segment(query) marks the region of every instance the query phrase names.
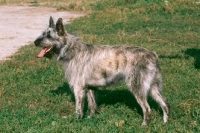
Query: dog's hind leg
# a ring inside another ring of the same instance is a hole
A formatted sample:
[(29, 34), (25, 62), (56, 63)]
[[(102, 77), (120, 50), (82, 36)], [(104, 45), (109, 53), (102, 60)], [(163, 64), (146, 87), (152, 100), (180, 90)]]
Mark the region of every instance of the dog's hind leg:
[(149, 123), (151, 116), (151, 110), (149, 105), (147, 101), (147, 97), (144, 95), (142, 95), (138, 93), (134, 93), (134, 95), (137, 101), (141, 107), (143, 112), (143, 119), (142, 126), (147, 125)]
[(135, 69), (134, 74), (131, 74), (131, 72), (128, 79), (127, 77), (127, 85), (129, 86), (130, 90), (135, 97), (138, 103), (141, 107), (143, 112), (143, 119), (142, 126), (147, 125), (149, 123), (151, 116), (151, 109), (147, 101), (148, 91), (149, 93), (150, 86), (152, 79), (151, 73), (145, 73), (139, 70), (140, 69)]
[(162, 95), (161, 96), (161, 92), (159, 86), (160, 85), (154, 84), (153, 84), (150, 90), (150, 94), (153, 99), (157, 102), (158, 102), (161, 107), (163, 111), (163, 118), (165, 124), (168, 120), (169, 110), (168, 105), (165, 101)]
[(87, 95), (88, 101), (88, 105), (90, 109), (90, 115), (87, 117), (89, 118), (93, 116), (97, 111), (97, 106), (95, 97), (94, 90), (88, 90)]
[(78, 119), (81, 118), (83, 118), (84, 112), (83, 114), (84, 105), (85, 97), (85, 93), (86, 91), (84, 87), (76, 86), (74, 86), (74, 91), (76, 106), (75, 104), (76, 108), (76, 114)]
[(147, 101), (147, 91), (146, 93), (143, 89), (142, 91), (143, 87), (142, 89), (141, 86), (135, 86), (133, 85), (130, 89), (131, 91), (135, 97), (138, 103), (141, 107), (143, 112), (143, 119), (142, 126), (147, 125), (149, 123), (151, 116), (151, 110), (149, 105)]

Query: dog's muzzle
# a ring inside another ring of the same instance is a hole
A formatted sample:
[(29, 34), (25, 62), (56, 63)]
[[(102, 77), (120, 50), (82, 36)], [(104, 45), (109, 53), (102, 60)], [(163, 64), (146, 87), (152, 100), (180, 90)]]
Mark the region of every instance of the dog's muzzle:
[(41, 38), (37, 38), (34, 42), (35, 46), (39, 46), (41, 41), (43, 40)]

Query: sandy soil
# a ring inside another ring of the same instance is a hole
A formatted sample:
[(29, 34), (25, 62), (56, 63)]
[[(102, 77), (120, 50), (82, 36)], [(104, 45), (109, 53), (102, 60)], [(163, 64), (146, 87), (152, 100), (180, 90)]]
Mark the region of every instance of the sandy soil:
[(27, 45), (33, 42), (40, 33), (48, 27), (49, 18), (51, 15), (54, 19), (54, 21), (61, 17), (63, 18), (63, 23), (67, 24), (68, 23), (69, 23), (71, 19), (74, 19), (79, 17), (84, 16), (84, 14), (71, 12), (57, 11), (53, 8), (39, 7), (19, 6), (0, 6), (0, 60), (6, 60), (13, 54), (22, 46)]

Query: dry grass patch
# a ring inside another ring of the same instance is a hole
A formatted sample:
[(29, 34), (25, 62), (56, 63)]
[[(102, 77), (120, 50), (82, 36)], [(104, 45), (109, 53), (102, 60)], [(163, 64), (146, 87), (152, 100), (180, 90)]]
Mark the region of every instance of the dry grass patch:
[(52, 0), (47, 0), (49, 1), (45, 0), (0, 0), (0, 4), (3, 5), (11, 5), (9, 4), (22, 5), (37, 6), (41, 6), (52, 7), (57, 8), (59, 10), (68, 10), (72, 11), (70, 10), (83, 11), (87, 11), (91, 10), (91, 6), (97, 2), (101, 0), (58, 0), (60, 1)]

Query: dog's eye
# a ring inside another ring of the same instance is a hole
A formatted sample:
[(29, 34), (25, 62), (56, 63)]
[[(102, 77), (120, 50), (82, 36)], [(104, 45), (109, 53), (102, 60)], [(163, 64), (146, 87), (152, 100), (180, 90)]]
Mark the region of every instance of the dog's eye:
[(50, 38), (51, 38), (50, 31), (47, 32), (47, 37)]

